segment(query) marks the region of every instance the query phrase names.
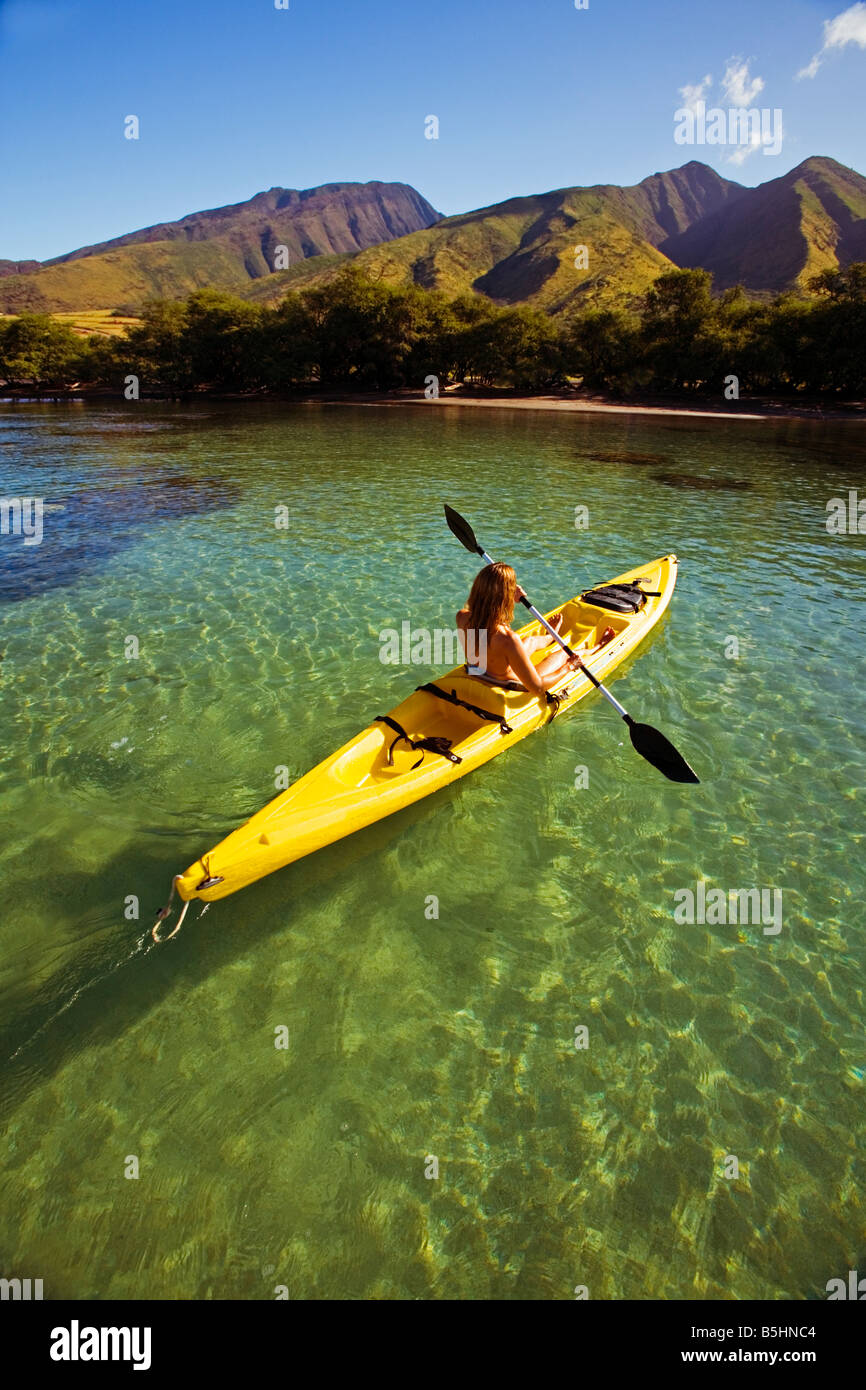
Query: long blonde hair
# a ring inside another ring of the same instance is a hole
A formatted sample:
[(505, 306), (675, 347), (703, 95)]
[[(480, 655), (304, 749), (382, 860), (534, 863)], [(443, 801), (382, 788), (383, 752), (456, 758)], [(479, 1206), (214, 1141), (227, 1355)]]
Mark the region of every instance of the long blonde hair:
[(500, 625), (509, 625), (513, 617), (517, 594), (516, 571), (509, 565), (499, 561), (483, 568), (477, 575), (471, 589), (467, 606), (468, 610), (467, 627), (479, 633), (484, 630), (490, 638)]

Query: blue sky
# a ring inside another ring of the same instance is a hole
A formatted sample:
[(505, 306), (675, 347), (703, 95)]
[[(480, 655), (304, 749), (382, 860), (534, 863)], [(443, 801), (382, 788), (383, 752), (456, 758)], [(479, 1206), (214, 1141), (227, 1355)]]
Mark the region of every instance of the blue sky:
[[(336, 180), (400, 180), (414, 185), (445, 214), (471, 209), (507, 198), (573, 184), (630, 183), (698, 157), (742, 183), (755, 184), (782, 174), (811, 154), (825, 154), (866, 173), (866, 3), (811, 0), (590, 0), (586, 11), (567, 0), (290, 0), (287, 11), (266, 0), (0, 0), (0, 258), (43, 258), (189, 212), (241, 200), (274, 185), (302, 188)], [(689, 87), (691, 99), (727, 107), (745, 92), (753, 106), (783, 109), (784, 144), (777, 157), (758, 150), (738, 164), (729, 161), (743, 151), (719, 146), (682, 147), (674, 142), (674, 114)], [(122, 122), (128, 114), (140, 117), (140, 140), (125, 140)], [(426, 116), (439, 117), (439, 140), (424, 139)]]

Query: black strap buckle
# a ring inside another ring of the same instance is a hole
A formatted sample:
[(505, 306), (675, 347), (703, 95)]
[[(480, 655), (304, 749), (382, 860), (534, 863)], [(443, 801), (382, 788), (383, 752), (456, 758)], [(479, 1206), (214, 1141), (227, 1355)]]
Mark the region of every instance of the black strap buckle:
[(396, 736), (389, 746), (386, 765), (393, 766), (393, 751), (396, 744), (404, 740), (412, 750), (422, 750), (421, 758), (414, 764), (411, 770), (415, 770), (423, 763), (426, 751), (432, 752), (444, 757), (454, 764), (461, 764), (462, 758), (452, 752), (452, 740), (439, 736), (434, 736), (412, 740), (399, 723), (389, 716), (376, 716), (375, 722), (383, 722), (396, 732)]

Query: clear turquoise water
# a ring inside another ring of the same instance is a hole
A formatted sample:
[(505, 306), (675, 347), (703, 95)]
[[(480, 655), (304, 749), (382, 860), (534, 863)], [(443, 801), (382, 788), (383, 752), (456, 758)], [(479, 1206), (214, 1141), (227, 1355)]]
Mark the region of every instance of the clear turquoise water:
[[(0, 406), (2, 493), (46, 498), (45, 541), (22, 558), (20, 540), (1, 538), (2, 795), (0, 1273), (44, 1278), (46, 1297), (271, 1298), (279, 1284), (294, 1298), (570, 1298), (579, 1283), (595, 1298), (814, 1298), (866, 1253), (863, 843), (864, 537), (826, 534), (826, 501), (866, 482), (860, 426), (561, 416), (532, 411), (207, 406)], [(681, 579), (668, 617), (614, 686), (620, 700), (673, 737), (703, 777), (699, 788), (670, 785), (630, 751), (621, 723), (598, 696), (441, 795), (218, 903), (167, 946), (152, 948), (148, 930), (174, 874), (272, 796), (277, 765), (297, 776), (433, 672), (382, 666), (377, 633), (386, 626), (450, 627), (475, 568), (440, 520), (443, 499), (459, 508), (543, 607), (669, 549), (680, 555)], [(772, 938), (757, 925), (677, 925), (674, 894), (703, 878), (712, 886), (782, 888), (783, 928)], [(274, 506), (289, 507), (290, 529), (274, 530)], [(590, 507), (589, 531), (573, 528), (578, 504)], [(590, 1026), (588, 1051), (572, 1045), (578, 1024)], [(124, 918), (127, 895), (140, 898), (140, 920)], [(724, 1155), (739, 1157), (739, 1179), (724, 1177)], [(123, 657), (128, 634), (140, 640), (140, 659)], [(425, 1179), (425, 1156), (438, 1157), (439, 1179)], [(429, 894), (440, 898), (439, 920), (424, 917)], [(589, 768), (589, 788), (575, 790), (575, 767)], [(139, 1158), (139, 1179), (124, 1178), (127, 1155)], [(288, 1050), (273, 1047), (278, 1025), (289, 1028)], [(740, 638), (739, 660), (725, 658), (728, 636)]]

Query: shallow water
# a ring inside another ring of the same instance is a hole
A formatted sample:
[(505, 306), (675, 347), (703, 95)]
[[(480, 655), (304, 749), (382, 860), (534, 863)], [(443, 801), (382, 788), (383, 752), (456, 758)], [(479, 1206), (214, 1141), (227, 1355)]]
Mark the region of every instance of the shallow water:
[[(866, 727), (863, 612), (866, 537), (826, 533), (826, 501), (866, 484), (866, 448), (859, 425), (589, 417), (513, 411), (142, 405), (0, 406), (2, 494), (46, 499), (42, 545), (0, 537), (2, 992), (1, 1273), (44, 1278), (46, 1298), (272, 1298), (280, 1285), (294, 1298), (572, 1298), (579, 1284), (594, 1298), (809, 1298), (862, 1262), (865, 1249), (863, 746)], [(447, 791), (215, 905), (166, 946), (153, 948), (148, 931), (174, 874), (273, 796), (278, 766), (296, 777), (434, 671), (383, 666), (377, 636), (384, 627), (450, 627), (475, 569), (442, 522), (443, 499), (461, 510), (542, 607), (673, 549), (682, 566), (668, 617), (613, 686), (633, 714), (665, 730), (700, 773), (700, 787), (670, 785), (636, 756), (614, 712), (597, 696)], [(675, 894), (703, 879), (712, 887), (782, 889), (782, 926), (677, 923)], [(670, 485), (628, 457), (657, 456), (656, 472), (716, 485)], [(589, 507), (589, 530), (574, 527), (578, 505)], [(589, 1027), (589, 1048), (574, 1048), (577, 1026)], [(274, 528), (274, 507), (287, 507), (288, 529)], [(739, 1178), (725, 1177), (725, 1155), (738, 1157)]]

